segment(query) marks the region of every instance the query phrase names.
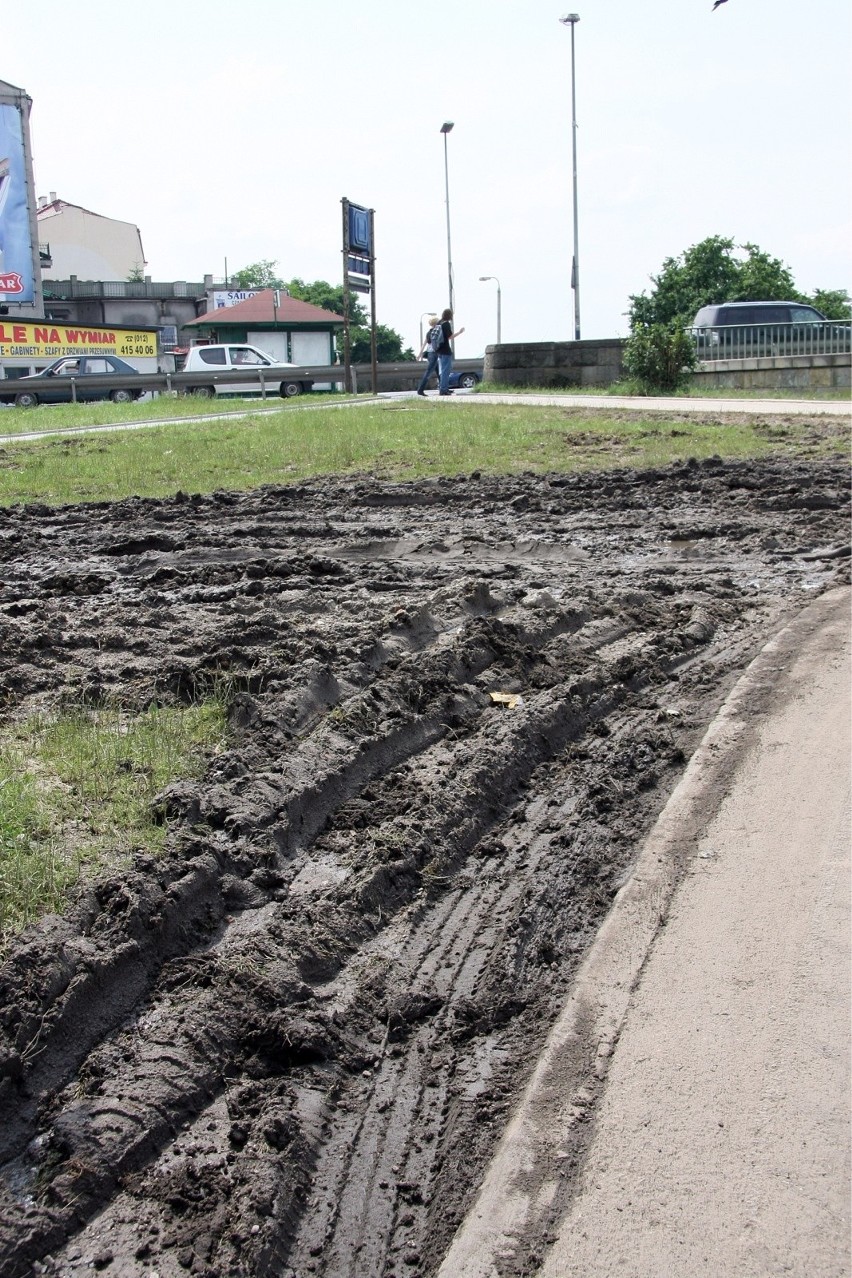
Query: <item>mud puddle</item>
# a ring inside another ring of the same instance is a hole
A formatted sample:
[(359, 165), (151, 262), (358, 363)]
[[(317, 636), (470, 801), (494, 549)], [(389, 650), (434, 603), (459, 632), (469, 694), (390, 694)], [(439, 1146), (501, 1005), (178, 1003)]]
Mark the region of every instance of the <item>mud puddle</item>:
[(236, 1275), (339, 1278), (424, 1278), (435, 1273), (580, 961), (649, 828), (726, 691), (770, 633), (817, 591), (848, 577), (848, 470), (839, 464), (709, 462), (654, 471), (387, 484), (364, 478), (232, 494), (0, 512), (0, 696), (6, 717), (78, 696), (144, 707), (154, 699), (186, 700), (225, 676), (232, 687), (232, 748), (212, 761), (203, 782), (173, 785), (157, 801), (170, 830), (168, 853), (86, 888), (64, 918), (47, 918), (19, 940), (0, 973), (0, 1274), (106, 1272), (123, 1278)]

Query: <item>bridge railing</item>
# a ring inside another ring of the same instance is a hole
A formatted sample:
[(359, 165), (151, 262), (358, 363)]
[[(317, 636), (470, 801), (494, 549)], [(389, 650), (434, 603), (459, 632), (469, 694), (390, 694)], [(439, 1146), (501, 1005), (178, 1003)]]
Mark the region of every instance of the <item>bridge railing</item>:
[(703, 363), (735, 359), (749, 359), (782, 356), (811, 356), (843, 354), (852, 351), (852, 321), (821, 321), (781, 324), (728, 325), (687, 329), (695, 341), (698, 359)]

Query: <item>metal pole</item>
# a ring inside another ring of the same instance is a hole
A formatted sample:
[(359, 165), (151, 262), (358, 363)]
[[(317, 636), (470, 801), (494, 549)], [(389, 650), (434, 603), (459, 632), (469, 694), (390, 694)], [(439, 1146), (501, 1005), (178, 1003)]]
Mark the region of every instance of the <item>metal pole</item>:
[(493, 280), (497, 286), (497, 344), (501, 344), (501, 286), (498, 277), (486, 276), (488, 277), (479, 277), (481, 283)]
[(349, 200), (344, 196), (341, 201), (342, 209), (343, 270), (344, 338), (344, 388), (346, 393), (355, 393), (352, 384), (352, 375), (349, 314), (350, 310), (350, 297), (348, 264), (349, 258)]
[(573, 178), (573, 255), (571, 283), (574, 293), (574, 340), (580, 341), (581, 337), (580, 306), (580, 276), (579, 253), (578, 216), (576, 92), (575, 61), (575, 27), (580, 18), (578, 14), (572, 13), (560, 19), (561, 23), (571, 26), (571, 83), (572, 105), (572, 144)]
[(371, 358), (372, 394), (377, 394), (378, 389), (377, 366), (376, 302), (375, 251), (374, 226), (374, 209), (369, 209), (369, 218), (370, 251), (371, 307)]
[(449, 196), (447, 136), (454, 126), (453, 122), (446, 122), (440, 127), (444, 138), (445, 180), (446, 204), (447, 239), (448, 283), (449, 309), (454, 313), (455, 309), (454, 302), (454, 290), (451, 243), (450, 205)]

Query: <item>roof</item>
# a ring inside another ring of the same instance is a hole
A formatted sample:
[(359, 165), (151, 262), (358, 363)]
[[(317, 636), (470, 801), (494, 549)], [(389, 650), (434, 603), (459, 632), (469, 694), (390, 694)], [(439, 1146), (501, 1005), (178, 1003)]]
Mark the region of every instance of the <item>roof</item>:
[(284, 290), (280, 290), (279, 306), (274, 306), (274, 289), (266, 289), (234, 306), (216, 309), (188, 322), (181, 327), (197, 326), (212, 327), (240, 327), (258, 324), (308, 324), (328, 326), (341, 325), (345, 322), (342, 316), (288, 295)]
[(82, 212), (91, 217), (95, 217), (133, 227), (138, 231), (138, 227), (131, 222), (101, 214), (71, 202), (58, 198), (49, 201), (43, 197), (38, 197), (45, 202), (38, 204), (36, 211), (38, 217), (47, 214), (54, 214), (61, 213), (63, 209), (73, 209)]

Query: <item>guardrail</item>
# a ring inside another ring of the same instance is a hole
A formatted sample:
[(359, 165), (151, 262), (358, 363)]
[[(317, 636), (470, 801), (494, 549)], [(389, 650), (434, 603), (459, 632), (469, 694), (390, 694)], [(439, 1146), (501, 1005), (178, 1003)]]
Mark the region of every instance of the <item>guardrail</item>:
[[(45, 380), (44, 388), (68, 389), (71, 402), (78, 402), (78, 387), (96, 381), (99, 390), (109, 393), (124, 390), (143, 393), (184, 393), (197, 388), (214, 388), (218, 384), (245, 384), (250, 393), (253, 388), (262, 399), (278, 398), (281, 381), (315, 384), (331, 384), (343, 388), (345, 372), (343, 365), (324, 366), (298, 366), (266, 373), (262, 369), (251, 368), (217, 371), (168, 372), (129, 374), (95, 374), (83, 377), (58, 376)], [(377, 364), (377, 390), (414, 389), (421, 377), (425, 366), (423, 361), (404, 361), (396, 363)], [(39, 384), (35, 380), (0, 379), (0, 402), (13, 401), (19, 392), (39, 393)], [(372, 389), (372, 370), (370, 364), (351, 365), (352, 383), (350, 393)], [(455, 360), (455, 368), (460, 371), (475, 371), (482, 375), (483, 360)]]
[(703, 363), (739, 359), (846, 354), (852, 351), (852, 322), (840, 321), (826, 321), (788, 324), (738, 325), (692, 328), (687, 330), (694, 339), (699, 360)]

